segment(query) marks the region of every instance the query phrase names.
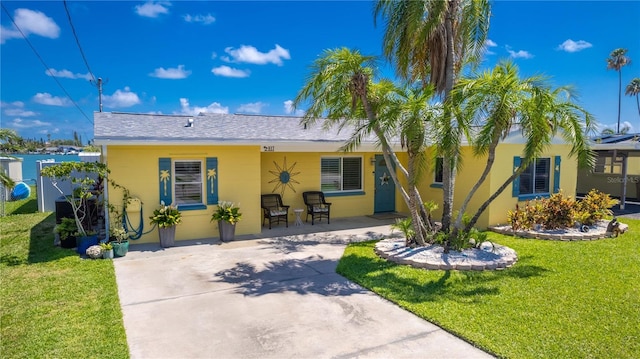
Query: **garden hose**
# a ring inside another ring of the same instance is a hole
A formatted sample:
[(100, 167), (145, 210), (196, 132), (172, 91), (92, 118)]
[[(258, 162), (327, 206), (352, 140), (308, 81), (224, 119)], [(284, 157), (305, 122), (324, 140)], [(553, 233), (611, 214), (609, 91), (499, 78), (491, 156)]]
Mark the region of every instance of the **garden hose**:
[[(133, 229), (133, 227), (131, 223), (125, 207), (123, 211), (122, 225), (125, 231), (129, 234), (129, 239), (136, 240), (140, 238), (144, 235), (150, 233), (155, 230), (156, 224), (154, 224), (150, 230), (146, 232), (143, 232), (144, 227), (143, 218), (143, 211), (140, 207), (140, 216), (139, 225), (137, 229)], [(129, 228), (130, 227), (132, 228), (130, 231)], [(129, 233), (134, 233), (130, 235)]]

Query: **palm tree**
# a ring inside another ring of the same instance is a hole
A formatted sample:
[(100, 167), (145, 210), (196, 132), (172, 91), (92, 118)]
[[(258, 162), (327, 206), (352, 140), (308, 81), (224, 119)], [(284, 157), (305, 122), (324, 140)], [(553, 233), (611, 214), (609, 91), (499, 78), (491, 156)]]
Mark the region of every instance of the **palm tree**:
[(631, 80), (631, 81), (626, 87), (625, 95), (631, 96), (635, 96), (636, 98), (637, 105), (639, 114), (640, 116), (640, 98), (639, 100), (640, 94), (640, 78), (635, 78)]
[(521, 165), (479, 208), (473, 217), (465, 226), (464, 231), (469, 232), (487, 207), (497, 197), (548, 147), (558, 132), (566, 142), (572, 145), (570, 155), (576, 156), (580, 166), (589, 166), (593, 164), (593, 153), (589, 147), (587, 134), (594, 130), (594, 121), (592, 115), (573, 103), (570, 88), (564, 87), (552, 89), (547, 85), (545, 77), (537, 76), (521, 79), (517, 66), (510, 61), (502, 61), (494, 69), (467, 79), (460, 79), (451, 96), (462, 106), (457, 111), (456, 116), (469, 122), (479, 125), (478, 132), (471, 139), (474, 154), (478, 156), (488, 156), (484, 171), (465, 199), (460, 210), (454, 229), (455, 234), (461, 227), (462, 217), (472, 197), (491, 171), (495, 158), (496, 149), (500, 141), (505, 139), (513, 130), (520, 130), (526, 141)]
[(622, 67), (627, 65), (631, 63), (631, 59), (625, 55), (628, 50), (623, 48), (619, 48), (612, 51), (607, 59), (607, 69), (612, 69), (618, 71), (619, 77), (619, 97), (618, 106), (617, 129), (617, 133), (621, 132), (620, 131), (620, 124), (621, 102), (622, 78), (621, 71)]
[[(424, 141), (427, 131), (424, 119), (426, 117), (428, 98), (434, 93), (430, 86), (424, 89), (399, 88), (387, 80), (373, 82), (376, 66), (375, 57), (361, 55), (357, 50), (343, 48), (327, 50), (313, 63), (311, 73), (307, 81), (294, 100), (294, 107), (298, 108), (305, 102), (309, 101), (309, 107), (305, 112), (303, 123), (309, 126), (324, 116), (324, 128), (353, 126), (354, 130), (349, 141), (342, 146), (341, 151), (351, 151), (357, 147), (366, 136), (374, 134), (378, 141), (391, 176), (410, 212), (415, 231), (415, 241), (420, 245), (424, 245), (432, 230), (416, 186), (421, 159), (425, 152)], [(390, 135), (398, 135), (409, 156), (407, 168), (402, 165), (387, 140)], [(408, 185), (406, 189), (396, 175), (396, 169), (404, 176)]]
[[(483, 52), (489, 27), (490, 9), (488, 0), (420, 0), (378, 0), (374, 9), (374, 20), (381, 16), (385, 22), (385, 33), (383, 39), (383, 54), (390, 60), (395, 60), (396, 71), (400, 76), (410, 81), (419, 80), (425, 85), (430, 82), (445, 102), (449, 102), (449, 95), (462, 68), (467, 64), (477, 64)], [(454, 192), (455, 176), (460, 144), (460, 130), (453, 122), (450, 111), (444, 111), (441, 118), (442, 122), (440, 127), (443, 132), (440, 150), (444, 158), (443, 165), (443, 230), (448, 231), (451, 220)]]

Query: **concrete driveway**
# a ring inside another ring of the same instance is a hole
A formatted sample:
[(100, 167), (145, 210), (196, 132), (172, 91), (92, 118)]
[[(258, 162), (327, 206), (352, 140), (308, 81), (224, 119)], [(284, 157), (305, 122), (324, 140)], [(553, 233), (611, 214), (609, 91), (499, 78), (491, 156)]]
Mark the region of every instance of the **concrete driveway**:
[[(269, 238), (247, 239), (221, 244), (216, 241), (194, 241), (164, 250), (157, 245), (132, 245), (128, 256), (114, 260), (119, 294), (131, 358), (416, 358), (485, 358), (490, 356), (432, 324), (419, 318), (335, 273), (335, 269), (347, 241), (377, 238), (390, 232), (389, 226), (372, 219), (363, 219), (372, 226), (317, 233), (310, 232), (324, 229), (308, 225), (304, 228), (274, 229)], [(327, 228), (336, 229), (349, 224), (335, 220)]]

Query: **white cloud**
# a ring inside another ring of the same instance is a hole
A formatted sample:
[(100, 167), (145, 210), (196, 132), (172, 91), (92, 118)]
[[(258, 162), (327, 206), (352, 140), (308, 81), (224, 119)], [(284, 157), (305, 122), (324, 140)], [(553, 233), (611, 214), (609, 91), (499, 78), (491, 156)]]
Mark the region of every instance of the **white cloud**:
[(65, 69), (61, 70), (57, 70), (52, 68), (49, 72), (45, 70), (45, 74), (49, 76), (54, 76), (60, 78), (78, 79), (82, 79), (91, 80), (92, 78), (90, 74), (88, 73), (84, 74), (78, 73), (74, 73), (70, 71)]
[(17, 118), (12, 121), (12, 127), (24, 129), (25, 128), (38, 128), (47, 126), (51, 126), (51, 123), (38, 120), (24, 120), (20, 118)]
[(529, 59), (534, 57), (532, 54), (527, 51), (523, 50), (515, 51), (510, 48), (512, 47), (507, 46), (505, 47), (511, 58), (518, 58)]
[(261, 102), (257, 102), (253, 103), (249, 103), (240, 105), (237, 109), (236, 112), (243, 113), (254, 113), (256, 114), (261, 112), (263, 107), (269, 106), (268, 105), (268, 104)]
[[(25, 36), (32, 34), (54, 39), (59, 37), (60, 29), (53, 19), (41, 12), (23, 8), (19, 8), (14, 11), (14, 21), (18, 28), (20, 28)], [(8, 39), (23, 37), (15, 27), (7, 28), (3, 26), (0, 30), (0, 43), (4, 43)]]
[(576, 52), (589, 48), (593, 46), (592, 44), (583, 40), (580, 40), (576, 42), (570, 39), (568, 39), (558, 46), (558, 50), (560, 50), (572, 53), (572, 52)]
[(178, 68), (168, 68), (166, 69), (161, 67), (154, 70), (154, 72), (149, 74), (149, 76), (155, 77), (163, 79), (183, 79), (189, 76), (192, 72), (192, 71), (184, 69), (184, 65), (178, 65)]
[(215, 17), (210, 14), (202, 15), (201, 14), (195, 15), (194, 15), (187, 14), (183, 16), (183, 18), (186, 22), (193, 23), (201, 23), (205, 25), (213, 24), (212, 23), (216, 21)]
[(0, 106), (1, 106), (5, 115), (9, 116), (28, 117), (32, 117), (37, 115), (37, 113), (33, 111), (28, 110), (24, 109), (25, 105), (22, 101), (15, 101), (11, 103), (0, 102)]
[(180, 104), (181, 108), (179, 114), (192, 115), (197, 115), (200, 113), (221, 113), (225, 114), (229, 113), (228, 107), (223, 107), (220, 103), (214, 102), (209, 105), (205, 107), (201, 107), (195, 106), (196, 107), (191, 107), (187, 98), (180, 98)]
[(292, 114), (296, 116), (300, 116), (304, 115), (304, 111), (299, 109), (294, 109), (292, 100), (288, 100), (283, 102), (285, 111), (286, 114)]
[(48, 93), (38, 93), (32, 98), (34, 102), (41, 104), (53, 106), (70, 106), (72, 102), (68, 99), (63, 97), (59, 97), (53, 96)]
[(488, 55), (493, 55), (496, 53), (492, 51), (488, 49), (490, 48), (498, 46), (497, 45), (495, 42), (489, 39), (488, 38), (485, 42), (484, 46), (485, 54)]
[(212, 69), (211, 72), (217, 76), (229, 77), (242, 78), (248, 77), (250, 75), (250, 71), (248, 70), (243, 70), (232, 68), (228, 66), (223, 65)]
[(225, 61), (230, 62), (241, 62), (255, 64), (265, 64), (272, 63), (282, 67), (283, 64), (282, 59), (290, 60), (290, 55), (289, 50), (283, 48), (276, 43), (275, 48), (266, 53), (262, 53), (252, 46), (242, 45), (238, 50), (231, 47), (225, 48), (225, 52), (231, 56), (230, 58), (226, 56), (221, 58)]
[(171, 2), (161, 1), (156, 2), (152, 1), (148, 1), (144, 4), (135, 6), (135, 10), (138, 15), (145, 17), (155, 18), (162, 14), (168, 14), (169, 12), (168, 6), (171, 6)]
[(103, 100), (104, 106), (113, 108), (117, 108), (130, 107), (141, 103), (141, 101), (137, 94), (133, 92), (131, 92), (129, 87), (125, 87), (123, 91), (119, 89), (114, 92), (113, 95), (104, 95)]

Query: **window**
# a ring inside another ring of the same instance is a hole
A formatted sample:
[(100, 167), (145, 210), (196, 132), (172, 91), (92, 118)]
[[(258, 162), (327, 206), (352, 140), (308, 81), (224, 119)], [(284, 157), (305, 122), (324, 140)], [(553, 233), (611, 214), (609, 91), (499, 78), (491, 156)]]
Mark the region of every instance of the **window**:
[(537, 158), (519, 175), (519, 195), (524, 195), (547, 194), (550, 192), (550, 158)]
[(434, 183), (441, 184), (443, 183), (443, 159), (442, 157), (438, 157), (435, 162), (434, 175)]
[(334, 157), (330, 158), (321, 158), (321, 190), (324, 192), (335, 192), (358, 191), (362, 190), (362, 157)]
[(176, 205), (186, 205), (203, 204), (202, 162), (200, 161), (175, 160), (174, 163), (174, 187), (175, 201)]
[(620, 174), (622, 173), (622, 169), (623, 157), (618, 156), (618, 157), (607, 156), (605, 155), (599, 154), (596, 160), (594, 169), (594, 173)]

